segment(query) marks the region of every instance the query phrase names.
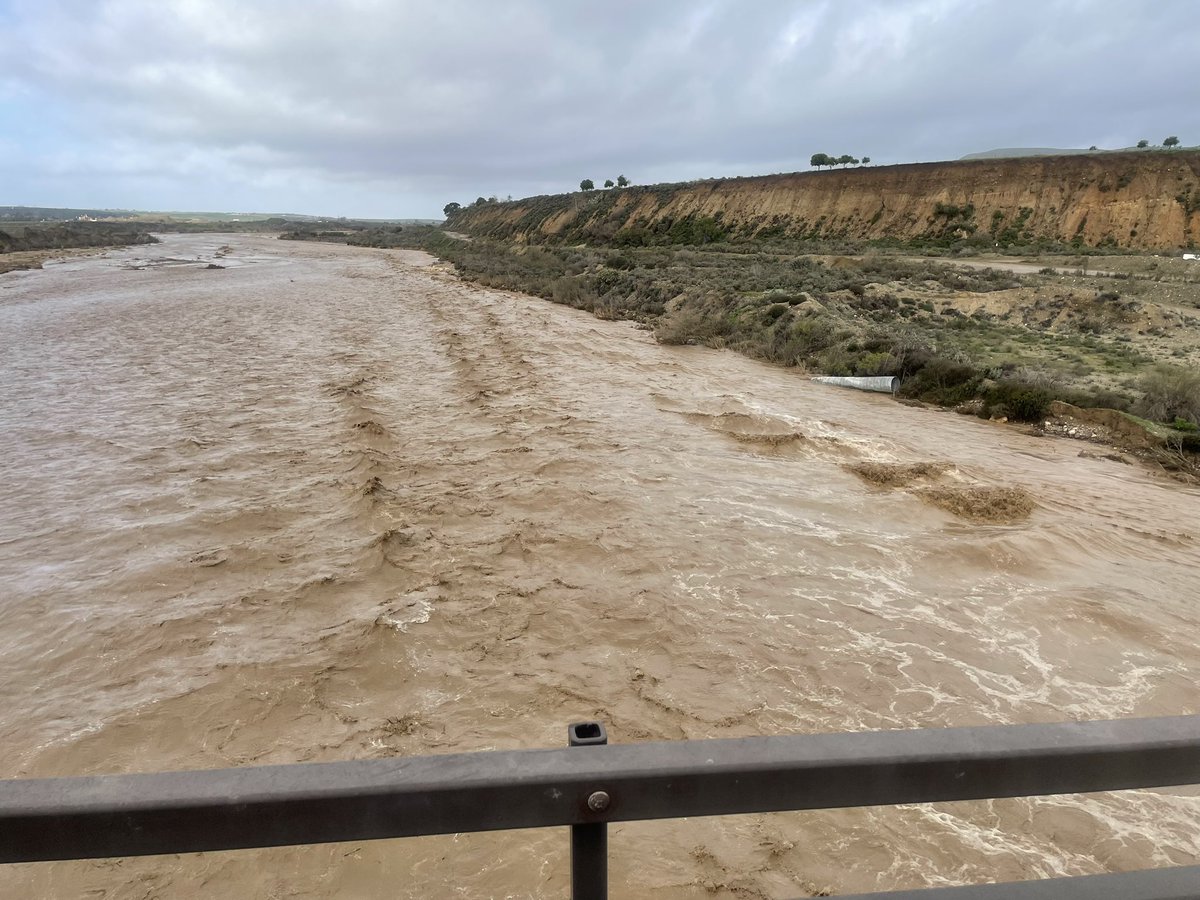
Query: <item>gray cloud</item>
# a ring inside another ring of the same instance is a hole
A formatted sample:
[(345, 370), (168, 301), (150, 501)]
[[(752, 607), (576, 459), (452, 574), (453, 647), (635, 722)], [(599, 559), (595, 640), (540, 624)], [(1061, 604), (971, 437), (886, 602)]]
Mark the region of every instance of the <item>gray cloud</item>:
[(310, 211), (356, 215), (436, 215), (446, 200), (571, 189), (584, 176), (600, 179), (624, 173), (639, 181), (802, 169), (814, 150), (870, 155), (877, 163), (948, 158), (996, 146), (1120, 146), (1177, 132), (1187, 143), (1200, 142), (1200, 117), (1189, 97), (1200, 66), (1194, 51), (1200, 32), (1191, 0), (1136, 5), (1114, 0), (860, 0), (589, 2), (532, 0), (486, 3), (463, 0), (346, 0), (338, 4), (271, 0), (114, 0), (94, 2), (0, 2), (0, 134), (22, 134), (0, 142), (4, 202)]

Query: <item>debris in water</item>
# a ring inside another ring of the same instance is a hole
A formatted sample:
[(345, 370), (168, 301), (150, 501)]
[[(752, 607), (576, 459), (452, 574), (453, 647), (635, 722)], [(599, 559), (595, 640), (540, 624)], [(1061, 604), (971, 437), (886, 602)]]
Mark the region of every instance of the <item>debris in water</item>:
[(920, 498), (955, 515), (975, 522), (997, 524), (1015, 524), (1028, 518), (1036, 504), (1027, 490), (1017, 487), (973, 486), (928, 487), (915, 492)]
[(862, 462), (848, 465), (846, 469), (872, 484), (883, 487), (895, 488), (908, 486), (922, 479), (936, 479), (952, 468), (949, 463), (933, 462), (922, 462), (906, 464), (895, 464), (875, 462)]

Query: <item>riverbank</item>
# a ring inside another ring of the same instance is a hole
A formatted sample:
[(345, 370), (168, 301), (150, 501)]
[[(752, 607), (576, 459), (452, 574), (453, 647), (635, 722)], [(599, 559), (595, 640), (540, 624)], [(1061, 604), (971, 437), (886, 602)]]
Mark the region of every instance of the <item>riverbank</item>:
[(116, 245), (106, 247), (91, 247), (20, 251), (0, 254), (0, 274), (16, 271), (39, 269), (57, 260), (102, 254), (110, 250), (117, 249)]
[[(1200, 376), (1200, 275), (1176, 262), (1113, 256), (1113, 271), (1084, 273), (1074, 257), (1061, 257), (1058, 266), (1000, 259), (972, 260), (965, 267), (945, 258), (917, 258), (874, 252), (854, 257), (748, 245), (633, 248), (528, 246), (411, 227), (402, 231), (350, 237), (351, 243), (420, 247), (450, 262), (462, 277), (482, 285), (530, 293), (610, 319), (631, 319), (652, 330), (661, 343), (706, 345), (818, 374), (901, 377), (900, 397), (964, 411), (986, 418), (1039, 425), (1047, 421), (1053, 401), (1165, 420), (1163, 428), (1150, 427), (1151, 445), (1135, 448), (1152, 466), (1187, 479), (1200, 475)], [(1051, 424), (1046, 433), (1070, 433)]]

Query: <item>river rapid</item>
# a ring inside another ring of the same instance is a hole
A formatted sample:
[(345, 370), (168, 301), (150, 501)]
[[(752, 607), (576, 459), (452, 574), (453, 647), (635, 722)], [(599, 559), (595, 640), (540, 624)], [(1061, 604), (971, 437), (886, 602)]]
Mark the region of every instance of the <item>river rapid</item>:
[[(1085, 445), (807, 382), (796, 373), (704, 348), (658, 346), (648, 332), (529, 297), (466, 285), (424, 254), (280, 241), (264, 235), (164, 235), (164, 242), (0, 277), (0, 777), (38, 777), (562, 746), (568, 721), (603, 719), (613, 742), (1196, 714), (1200, 695), (1200, 494), (1133, 466), (1079, 455)], [(1200, 798), (1192, 788), (1078, 796), (639, 823), (610, 828), (613, 897), (786, 897), (1200, 863)], [(564, 897), (568, 875), (566, 829), (0, 868), (2, 897)], [(914, 491), (873, 488), (844, 467), (861, 461), (946, 463), (953, 483), (1025, 487), (1037, 506), (1019, 525), (976, 524), (924, 503)]]

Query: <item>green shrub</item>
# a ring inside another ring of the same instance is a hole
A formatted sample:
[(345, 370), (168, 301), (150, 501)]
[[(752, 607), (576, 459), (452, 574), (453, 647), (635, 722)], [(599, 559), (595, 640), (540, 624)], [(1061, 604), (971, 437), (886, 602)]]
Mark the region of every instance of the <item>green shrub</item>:
[(712, 323), (700, 311), (692, 309), (680, 309), (662, 316), (655, 326), (654, 333), (655, 338), (660, 344), (679, 345), (705, 343), (716, 336)]
[(651, 241), (651, 232), (646, 228), (639, 226), (628, 226), (617, 231), (612, 242), (619, 247), (640, 247), (647, 246)]
[(1001, 381), (984, 393), (985, 408), (991, 416), (1002, 415), (1017, 421), (1028, 422), (1039, 421), (1045, 417), (1053, 397), (1048, 390), (1024, 382), (1008, 381)]
[(842, 377), (854, 375), (855, 358), (853, 354), (841, 347), (835, 347), (822, 352), (815, 361), (815, 370), (825, 375)]
[(716, 219), (711, 217), (695, 217), (689, 216), (671, 223), (666, 235), (669, 242), (673, 244), (692, 245), (701, 245), (716, 242), (725, 238), (727, 232)]
[(903, 383), (900, 391), (902, 395), (918, 398), (927, 402), (945, 405), (955, 405), (974, 398), (983, 380), (983, 373), (973, 366), (940, 357), (931, 357)]
[(1142, 395), (1135, 406), (1135, 412), (1144, 417), (1155, 421), (1168, 422), (1179, 419), (1195, 422), (1200, 421), (1200, 372), (1185, 369), (1167, 364), (1160, 364), (1142, 378), (1140, 384)]
[(854, 365), (854, 375), (862, 376), (895, 375), (897, 367), (897, 361), (890, 352), (880, 351), (876, 352), (867, 352), (860, 356)]

